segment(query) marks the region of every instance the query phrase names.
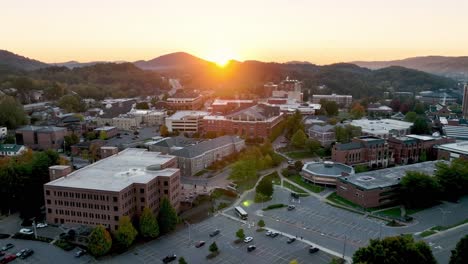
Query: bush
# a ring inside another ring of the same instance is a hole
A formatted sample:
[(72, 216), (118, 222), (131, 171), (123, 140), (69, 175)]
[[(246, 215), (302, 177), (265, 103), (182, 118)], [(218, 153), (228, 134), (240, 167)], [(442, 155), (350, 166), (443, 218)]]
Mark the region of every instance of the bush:
[(267, 206), (268, 207), (261, 209), (264, 211), (275, 209), (281, 208), (287, 206), (283, 204), (274, 204)]
[(219, 252), (217, 251), (215, 252), (213, 252), (207, 255), (206, 258), (208, 259), (212, 259), (219, 255)]
[(76, 246), (72, 244), (65, 240), (64, 240), (61, 239), (56, 241), (55, 240), (54, 245), (66, 251), (70, 251), (74, 249), (75, 247)]

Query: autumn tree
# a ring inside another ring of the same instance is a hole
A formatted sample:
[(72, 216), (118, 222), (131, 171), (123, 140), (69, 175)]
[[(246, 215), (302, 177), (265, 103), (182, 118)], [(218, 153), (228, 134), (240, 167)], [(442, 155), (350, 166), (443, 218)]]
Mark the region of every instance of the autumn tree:
[(27, 118), (22, 105), (18, 102), (11, 96), (0, 96), (0, 126), (5, 126), (11, 129), (17, 128), (19, 126), (27, 124)]
[(94, 227), (89, 237), (88, 248), (91, 254), (96, 257), (105, 255), (111, 248), (112, 244), (112, 240), (111, 236), (107, 230), (101, 225)]
[(119, 227), (115, 233), (115, 238), (117, 243), (124, 248), (128, 248), (134, 241), (138, 233), (131, 222), (130, 218), (127, 216), (122, 216), (119, 221)]
[(291, 141), (291, 143), (294, 147), (299, 148), (304, 148), (307, 140), (307, 137), (303, 130), (299, 130), (292, 136)]
[(365, 114), (365, 110), (363, 106), (359, 103), (357, 103), (351, 108), (350, 113), (352, 115), (353, 119), (358, 119), (362, 118)]
[(159, 228), (157, 220), (155, 216), (151, 210), (149, 208), (145, 207), (140, 217), (139, 223), (140, 231), (141, 236), (145, 238), (156, 238), (159, 234)]

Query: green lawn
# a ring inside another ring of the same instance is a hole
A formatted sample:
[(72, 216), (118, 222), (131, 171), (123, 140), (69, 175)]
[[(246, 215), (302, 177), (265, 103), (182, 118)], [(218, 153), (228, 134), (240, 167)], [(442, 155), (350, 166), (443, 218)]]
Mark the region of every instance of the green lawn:
[(319, 193), (322, 192), (325, 188), (321, 186), (311, 184), (311, 183), (304, 182), (301, 176), (297, 174), (289, 177), (288, 178), (288, 179), (305, 188), (315, 193)]
[(286, 181), (284, 181), (283, 184), (284, 187), (287, 188), (296, 193), (302, 194), (303, 193), (307, 196), (309, 195), (305, 194), (303, 190), (293, 185)]
[(265, 177), (265, 178), (271, 181), (273, 181), (273, 184), (278, 185), (282, 184), (281, 183), (281, 182), (280, 178), (277, 172), (274, 172), (266, 176)]
[(428, 230), (424, 231), (421, 233), (420, 234), (421, 237), (426, 237), (432, 235), (436, 233), (436, 231), (431, 230)]
[(336, 203), (339, 204), (346, 206), (355, 208), (360, 209), (362, 209), (362, 207), (348, 200), (338, 196), (335, 191), (333, 193), (329, 195), (326, 199)]
[(436, 226), (432, 228), (430, 229), (436, 231), (441, 231), (453, 228), (464, 224), (468, 223), (468, 219), (466, 219), (462, 221), (452, 225), (448, 226)]
[(290, 152), (285, 154), (290, 157), (292, 159), (300, 159), (311, 158), (316, 156), (315, 154), (310, 152), (311, 151), (298, 151), (294, 152)]
[(380, 214), (392, 217), (397, 218), (401, 217), (401, 211), (400, 207), (396, 207), (398, 208), (392, 208), (382, 211), (378, 212), (378, 214)]

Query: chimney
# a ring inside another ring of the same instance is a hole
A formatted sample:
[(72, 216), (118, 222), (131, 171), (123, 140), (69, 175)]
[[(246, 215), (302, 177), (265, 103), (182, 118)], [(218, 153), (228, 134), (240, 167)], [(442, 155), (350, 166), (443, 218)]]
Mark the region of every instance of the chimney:
[(61, 178), (61, 177), (65, 177), (72, 172), (72, 167), (67, 165), (57, 165), (49, 167), (49, 175), (50, 181), (52, 181)]

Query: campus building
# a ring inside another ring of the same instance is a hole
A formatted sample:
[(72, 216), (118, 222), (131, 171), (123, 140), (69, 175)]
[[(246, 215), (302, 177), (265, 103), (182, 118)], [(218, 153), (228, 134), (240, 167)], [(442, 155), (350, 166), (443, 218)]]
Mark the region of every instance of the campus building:
[(264, 104), (259, 104), (225, 115), (208, 115), (203, 118), (203, 133), (225, 134), (230, 135), (237, 135), (246, 138), (254, 139), (257, 138), (267, 138), (275, 127), (283, 120), (283, 113), (281, 113), (280, 108)]
[(329, 161), (323, 162), (309, 162), (305, 163), (302, 169), (301, 173), (303, 180), (310, 183), (331, 186), (336, 186), (338, 178), (351, 175), (355, 173), (353, 167), (340, 163), (333, 162)]
[(64, 136), (68, 133), (66, 128), (50, 126), (24, 126), (15, 130), (16, 136), (16, 143), (20, 145), (24, 145), (30, 148), (35, 150), (39, 149), (43, 150), (50, 149), (56, 149), (63, 148)]
[(389, 164), (393, 163), (392, 159), (392, 155), (389, 149), (389, 146), (385, 140), (381, 138), (370, 136), (362, 136), (364, 137), (353, 138), (351, 142), (342, 144), (338, 143), (333, 146), (332, 151), (332, 161), (338, 162), (353, 166), (356, 165), (364, 165), (370, 168), (386, 168)]
[(320, 142), (321, 146), (328, 147), (333, 143), (336, 141), (335, 128), (335, 126), (329, 125), (312, 125), (308, 130), (308, 132), (309, 138), (314, 139)]
[(468, 141), (465, 141), (457, 143), (452, 143), (440, 145), (435, 147), (438, 151), (438, 159), (441, 159), (451, 161), (458, 158), (468, 159)]
[(398, 204), (400, 201), (399, 191), (401, 179), (405, 176), (407, 171), (418, 171), (429, 175), (433, 175), (436, 168), (435, 164), (440, 161), (430, 161), (426, 162), (384, 169), (354, 174), (346, 176), (340, 177), (337, 181), (336, 191), (339, 196), (348, 200), (365, 208), (370, 208), (394, 204)]
[(165, 119), (165, 123), (167, 127), (169, 132), (179, 131), (184, 132), (190, 132), (195, 133), (200, 131), (203, 125), (203, 117), (210, 115), (210, 112), (200, 111), (178, 111), (171, 116)]
[(315, 94), (313, 95), (312, 96), (312, 103), (319, 104), (322, 99), (327, 101), (331, 101), (335, 102), (340, 106), (344, 107), (348, 107), (351, 106), (352, 102), (352, 95), (336, 95), (338, 94), (324, 95)]
[(7, 156), (9, 157), (21, 155), (23, 153), (27, 151), (27, 149), (26, 147), (22, 145), (12, 144), (0, 144), (0, 157)]
[(140, 214), (145, 207), (150, 208), (154, 214), (158, 213), (161, 200), (165, 196), (178, 211), (180, 200), (181, 187), (180, 178), (180, 170), (176, 168), (176, 157), (155, 152), (150, 152), (144, 149), (135, 149), (129, 148), (117, 154), (101, 160), (83, 168), (72, 172), (70, 166), (54, 166), (49, 169), (51, 181), (44, 185), (44, 192), (47, 222), (53, 224), (73, 223), (93, 226), (102, 225), (112, 230), (117, 230), (119, 221), (122, 216), (133, 217)]
[(366, 135), (378, 137), (386, 139), (392, 136), (404, 136), (410, 134), (410, 130), (413, 123), (391, 119), (370, 120), (368, 119), (359, 119), (357, 120), (352, 120), (350, 124), (354, 126), (361, 127), (363, 135)]
[(215, 99), (213, 103), (211, 105), (211, 112), (217, 114), (226, 114), (235, 110), (237, 110), (249, 107), (254, 105), (257, 103), (253, 100), (247, 100), (231, 99), (223, 100), (219, 99)]
[(166, 100), (166, 106), (171, 110), (196, 110), (200, 109), (203, 105), (203, 99), (202, 95), (191, 92), (179, 91), (173, 95)]

